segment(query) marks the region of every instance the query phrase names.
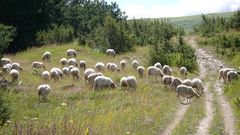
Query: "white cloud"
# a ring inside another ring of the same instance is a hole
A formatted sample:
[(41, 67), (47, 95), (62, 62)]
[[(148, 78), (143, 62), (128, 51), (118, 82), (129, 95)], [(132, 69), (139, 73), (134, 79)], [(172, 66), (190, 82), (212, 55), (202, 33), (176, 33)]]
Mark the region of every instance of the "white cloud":
[(197, 1), (193, 0), (180, 0), (179, 2), (174, 4), (175, 5), (166, 6), (159, 4), (149, 7), (144, 6), (146, 5), (138, 4), (130, 4), (122, 8), (123, 11), (127, 11), (126, 12), (130, 19), (131, 18), (135, 17), (136, 18), (148, 18), (169, 17), (182, 16), (199, 14), (204, 13), (224, 12), (225, 11), (233, 11), (237, 10), (240, 6), (240, 0), (201, 0)]

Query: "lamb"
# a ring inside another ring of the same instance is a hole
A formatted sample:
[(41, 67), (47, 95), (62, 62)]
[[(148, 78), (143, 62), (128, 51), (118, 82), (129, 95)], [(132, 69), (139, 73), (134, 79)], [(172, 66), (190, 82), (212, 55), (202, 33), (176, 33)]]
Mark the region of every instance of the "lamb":
[(43, 68), (45, 71), (45, 67), (44, 63), (35, 61), (35, 62), (32, 63), (32, 68), (35, 69), (39, 69)]
[(106, 52), (106, 54), (111, 56), (115, 57), (116, 54), (114, 49), (107, 49)]
[(78, 68), (75, 67), (71, 69), (70, 72), (74, 80), (79, 80), (80, 76), (80, 72)]
[(62, 68), (63, 75), (69, 75), (70, 73), (70, 69), (67, 67), (63, 67), (65, 68)]
[(96, 62), (95, 68), (99, 71), (103, 71), (105, 67), (104, 63), (100, 62), (98, 62), (97, 64)]
[(49, 72), (50, 71), (46, 71), (42, 72), (42, 78), (45, 80), (49, 80), (51, 76)]
[(188, 86), (192, 86), (192, 81), (190, 79), (186, 79), (182, 81), (182, 84)]
[(75, 50), (73, 49), (69, 49), (66, 51), (67, 57), (76, 57), (76, 53), (77, 54)]
[(181, 67), (180, 70), (181, 75), (185, 76), (186, 77), (188, 73), (187, 68), (185, 67)]
[(138, 65), (139, 67), (139, 62), (137, 60), (133, 60), (132, 63), (133, 68), (136, 70), (137, 70)]
[(139, 77), (143, 77), (145, 69), (143, 66), (138, 66), (137, 69), (139, 76)]
[(4, 65), (2, 69), (4, 73), (10, 72), (12, 68), (12, 64), (8, 63)]
[(68, 66), (72, 65), (76, 67), (78, 66), (78, 64), (75, 58), (70, 58), (69, 60), (68, 58), (67, 64), (68, 62)]
[(173, 76), (165, 75), (162, 77), (162, 81), (165, 86), (170, 86), (174, 78)]
[(166, 75), (170, 75), (171, 76), (172, 71), (170, 67), (168, 65), (164, 65), (163, 68), (163, 74)]
[(170, 85), (170, 87), (174, 90), (176, 90), (177, 86), (182, 84), (182, 80), (180, 78), (176, 77), (174, 77)]
[(158, 62), (154, 64), (154, 66), (160, 69), (162, 69), (162, 66), (160, 62)]
[(149, 66), (151, 67), (148, 67), (147, 71), (148, 77), (149, 78), (152, 76), (156, 76), (154, 77), (159, 76), (162, 78), (163, 77), (163, 73), (162, 72), (159, 68), (153, 66)]
[(120, 81), (120, 86), (122, 90), (124, 88), (122, 87), (127, 87), (131, 90), (136, 90), (137, 85), (137, 81), (135, 76), (129, 76), (127, 77), (122, 77)]
[(227, 81), (230, 82), (234, 79), (238, 79), (238, 73), (235, 71), (229, 71), (227, 74)]
[(12, 64), (11, 60), (8, 58), (2, 58), (1, 61), (1, 66), (3, 66), (9, 63), (10, 64)]
[(87, 77), (88, 83), (91, 84), (89, 85), (93, 87), (94, 81), (94, 79), (98, 76), (103, 76), (103, 74), (101, 73), (92, 73)]
[(80, 69), (83, 69), (83, 72), (86, 68), (86, 62), (84, 60), (80, 60), (80, 65), (79, 63)]
[(59, 75), (57, 70), (53, 68), (50, 70), (50, 73), (51, 79), (58, 80), (59, 79)]
[(15, 69), (19, 71), (22, 70), (22, 69), (19, 63), (12, 63), (12, 69)]
[(203, 88), (204, 90), (203, 83), (200, 79), (196, 78), (194, 78), (191, 83), (192, 83), (192, 88), (195, 88), (197, 93), (201, 95), (203, 94)]
[(43, 61), (47, 60), (47, 62), (50, 62), (51, 58), (51, 53), (48, 51), (47, 51), (42, 55), (42, 59)]
[(123, 70), (125, 70), (126, 66), (126, 61), (125, 60), (121, 60), (120, 63), (120, 68)]
[(50, 92), (51, 91), (51, 87), (47, 84), (43, 84), (38, 86), (38, 90), (39, 102), (40, 102), (42, 98), (45, 102), (47, 98), (47, 96)]
[(84, 72), (85, 83), (86, 85), (86, 82), (87, 78), (90, 74), (95, 72), (95, 70), (91, 68), (87, 68)]
[(178, 99), (180, 96), (187, 98), (185, 99), (187, 99), (187, 103), (190, 103), (190, 99), (193, 97), (199, 98), (200, 96), (192, 87), (184, 85), (180, 85), (176, 87), (178, 88), (176, 90), (177, 94)]
[(62, 66), (66, 66), (68, 64), (68, 60), (65, 58), (61, 58), (60, 62)]
[(115, 89), (116, 88), (116, 84), (113, 82), (111, 78), (103, 76), (97, 76), (94, 81), (93, 91), (95, 92), (97, 90), (105, 88), (111, 88)]
[(12, 79), (12, 81), (13, 81), (17, 80), (19, 76), (19, 72), (15, 69), (13, 69), (10, 71), (10, 75)]

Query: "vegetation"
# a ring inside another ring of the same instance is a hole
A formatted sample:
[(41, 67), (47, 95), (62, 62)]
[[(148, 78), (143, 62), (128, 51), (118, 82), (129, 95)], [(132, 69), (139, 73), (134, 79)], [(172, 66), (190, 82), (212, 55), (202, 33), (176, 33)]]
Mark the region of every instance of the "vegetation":
[(7, 121), (8, 120), (10, 119), (10, 114), (11, 114), (9, 106), (5, 98), (3, 97), (7, 94), (4, 93), (5, 91), (4, 92), (2, 87), (0, 90), (0, 126), (3, 126)]

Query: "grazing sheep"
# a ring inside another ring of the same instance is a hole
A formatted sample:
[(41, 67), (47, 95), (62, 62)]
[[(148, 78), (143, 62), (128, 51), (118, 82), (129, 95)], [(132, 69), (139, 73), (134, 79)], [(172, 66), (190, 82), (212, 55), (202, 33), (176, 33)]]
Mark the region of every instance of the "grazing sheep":
[(199, 98), (200, 96), (192, 87), (184, 85), (179, 85), (178, 87), (177, 85), (176, 93), (177, 91), (177, 96), (179, 99), (179, 96), (185, 97), (187, 99), (187, 103), (190, 103), (190, 99), (193, 97)]
[(174, 90), (176, 90), (177, 86), (182, 84), (182, 80), (180, 78), (174, 77), (170, 85), (170, 87)]
[(137, 70), (138, 65), (139, 67), (139, 62), (137, 60), (133, 60), (132, 63), (133, 68), (136, 70)]
[(78, 66), (78, 64), (75, 58), (70, 58), (69, 60), (68, 58), (67, 64), (68, 62), (68, 66), (72, 65), (76, 67)]
[(122, 77), (120, 81), (120, 86), (122, 90), (124, 88), (122, 87), (127, 87), (131, 90), (136, 90), (137, 85), (137, 81), (135, 76), (129, 76), (127, 77)]
[(204, 89), (202, 80), (198, 79), (199, 78), (194, 78), (191, 83), (192, 83), (192, 88), (195, 88), (197, 93), (201, 95), (203, 94), (203, 89)]
[(77, 54), (75, 50), (73, 49), (69, 49), (66, 51), (67, 57), (76, 57)]
[(106, 54), (111, 56), (115, 57), (116, 54), (114, 49), (107, 49), (106, 52)]
[(139, 76), (139, 77), (143, 77), (145, 69), (143, 66), (138, 66), (137, 69)]
[(162, 79), (163, 75), (162, 71), (158, 68), (154, 66), (150, 66), (149, 68), (148, 66), (147, 73), (149, 79), (151, 76), (156, 76), (154, 77), (159, 76), (160, 76)]
[(103, 74), (101, 73), (92, 73), (87, 77), (88, 83), (91, 84), (89, 85), (93, 87), (94, 81), (94, 79), (98, 76), (103, 76)]
[(105, 67), (104, 63), (100, 62), (98, 62), (97, 64), (96, 62), (95, 68), (99, 71), (103, 71)]
[(165, 75), (162, 77), (162, 81), (165, 86), (170, 86), (174, 78), (173, 76)]
[(238, 79), (238, 73), (235, 71), (229, 71), (227, 74), (227, 81), (230, 82), (234, 79)]
[(47, 84), (43, 84), (38, 86), (38, 90), (39, 102), (40, 102), (42, 98), (45, 102), (47, 98), (47, 96), (50, 92), (51, 91), (51, 87)]
[(186, 77), (188, 73), (187, 68), (185, 67), (181, 67), (180, 70), (181, 75), (185, 76)]
[(125, 60), (121, 60), (120, 63), (120, 68), (123, 70), (125, 70), (126, 66), (126, 61)]
[(10, 72), (12, 68), (12, 64), (8, 63), (6, 64), (2, 67), (3, 72), (5, 73)]
[(58, 72), (58, 76), (62, 78), (63, 76), (63, 71), (62, 73), (61, 69), (57, 68), (52, 68), (52, 69), (57, 71)]
[(118, 71), (119, 73), (120, 70), (115, 63), (111, 63), (109, 67), (109, 70), (113, 72), (116, 71)]
[(15, 69), (19, 71), (22, 70), (22, 69), (19, 63), (12, 63), (12, 69)]
[(82, 68), (84, 72), (86, 68), (86, 62), (84, 60), (80, 60), (80, 64), (79, 65), (81, 70)]
[(182, 81), (182, 84), (188, 86), (192, 86), (192, 81), (190, 79), (186, 79)]
[(9, 63), (10, 64), (12, 64), (11, 60), (8, 58), (2, 58), (1, 61), (1, 66), (3, 66)]
[(164, 65), (163, 68), (163, 74), (166, 75), (170, 75), (171, 77), (172, 70), (168, 65)]
[(18, 79), (19, 73), (16, 69), (12, 69), (10, 72), (10, 75), (12, 79), (12, 81), (14, 81)]
[(154, 64), (154, 66), (160, 69), (162, 69), (162, 66), (160, 62), (158, 62)]
[(97, 76), (94, 81), (93, 91), (95, 92), (97, 90), (105, 88), (111, 88), (115, 89), (116, 88), (116, 84), (113, 82), (111, 78), (103, 76)]
[(87, 68), (84, 72), (85, 84), (86, 84), (87, 77), (91, 74), (95, 72), (95, 70), (91, 68)]
[(80, 76), (80, 72), (78, 68), (75, 67), (71, 69), (70, 72), (74, 80), (79, 80)]
[(42, 78), (45, 80), (49, 80), (51, 76), (49, 72), (50, 71), (46, 71), (42, 72)]
[(35, 61), (35, 62), (32, 63), (32, 68), (35, 69), (44, 69), (45, 71), (45, 67), (44, 63)]
[(47, 62), (50, 62), (51, 58), (51, 53), (48, 51), (46, 52), (42, 55), (42, 59), (43, 61), (47, 60)]
[[(67, 75), (67, 77), (70, 73), (70, 69), (67, 67), (63, 67), (65, 68), (62, 68), (63, 75)], [(74, 67), (74, 66), (73, 65), (73, 67)]]
[(59, 79), (59, 75), (57, 70), (53, 68), (50, 70), (50, 73), (51, 79), (58, 80)]
[(65, 58), (61, 58), (60, 62), (62, 66), (66, 66), (68, 64), (68, 60)]
[(68, 67), (69, 71), (76, 66), (71, 65), (69, 66)]

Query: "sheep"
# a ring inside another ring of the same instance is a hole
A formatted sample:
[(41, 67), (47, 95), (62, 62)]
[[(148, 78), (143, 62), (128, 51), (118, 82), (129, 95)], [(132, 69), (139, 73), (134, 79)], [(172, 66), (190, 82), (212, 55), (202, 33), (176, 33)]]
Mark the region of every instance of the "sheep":
[(158, 62), (154, 64), (154, 66), (160, 69), (162, 69), (162, 66), (160, 62)]
[(150, 66), (149, 68), (148, 66), (147, 73), (149, 79), (151, 76), (156, 76), (154, 77), (159, 76), (162, 78), (163, 77), (163, 73), (162, 72), (159, 68), (152, 66)]
[(83, 69), (83, 72), (86, 68), (86, 62), (84, 60), (80, 60), (80, 65), (79, 63), (80, 69)]
[(15, 69), (19, 71), (22, 70), (22, 69), (19, 63), (12, 63), (12, 69)]
[(75, 67), (71, 69), (70, 72), (74, 80), (77, 79), (75, 80), (79, 80), (80, 76), (80, 72), (78, 68)]
[(68, 67), (69, 71), (76, 66), (71, 65), (69, 66)]
[(58, 80), (59, 79), (59, 75), (57, 70), (53, 68), (50, 70), (50, 73), (51, 79)]
[(138, 65), (139, 67), (139, 62), (137, 60), (133, 60), (132, 63), (133, 68), (136, 70), (137, 70)]
[(95, 68), (99, 71), (103, 71), (105, 67), (104, 63), (100, 62), (99, 62), (95, 64)]
[(162, 81), (165, 86), (170, 86), (174, 78), (173, 76), (165, 75), (162, 77)]
[(138, 66), (137, 69), (139, 76), (139, 77), (143, 77), (145, 69), (143, 66)]
[(188, 86), (192, 86), (192, 81), (190, 79), (186, 79), (182, 81), (182, 84)]
[(115, 57), (116, 54), (114, 49), (107, 49), (106, 52), (106, 54), (111, 56)]
[(43, 53), (42, 58), (43, 61), (47, 60), (47, 62), (50, 62), (51, 58), (51, 53), (48, 51), (47, 51)]
[(190, 103), (190, 99), (193, 97), (199, 98), (200, 96), (192, 87), (184, 85), (178, 85), (176, 89), (178, 99), (180, 96), (187, 98), (185, 99), (187, 99), (187, 103)]
[(50, 71), (46, 71), (42, 72), (42, 77), (44, 80), (48, 80), (51, 76), (49, 72)]
[(192, 88), (195, 88), (197, 93), (201, 95), (203, 94), (203, 89), (204, 89), (202, 80), (198, 79), (199, 78), (195, 78), (191, 81), (192, 85)]
[(12, 79), (12, 81), (13, 81), (17, 80), (19, 76), (19, 72), (15, 69), (13, 69), (10, 71), (10, 75)]
[(120, 71), (120, 67), (119, 69), (115, 63), (111, 63), (109, 67), (109, 70), (113, 72), (116, 71), (120, 72), (118, 71)]
[(35, 61), (32, 63), (32, 67), (34, 70), (39, 69), (44, 69), (45, 71), (45, 67), (44, 63)]
[(73, 49), (69, 49), (66, 51), (67, 57), (76, 57), (77, 54), (75, 50)]
[(84, 72), (85, 83), (86, 85), (86, 82), (87, 78), (90, 74), (95, 72), (95, 70), (91, 68), (87, 68)]
[(66, 66), (68, 64), (68, 60), (66, 58), (62, 58), (61, 57), (60, 62), (62, 66)]
[(98, 76), (103, 76), (103, 74), (101, 73), (92, 73), (87, 77), (88, 83), (91, 84), (89, 85), (93, 87), (94, 81), (94, 79)]
[(38, 90), (39, 102), (41, 101), (41, 97), (45, 102), (47, 98), (47, 96), (50, 92), (51, 91), (51, 87), (47, 84), (43, 84), (38, 86)]
[(126, 61), (125, 60), (121, 60), (119, 64), (120, 64), (120, 68), (123, 70), (125, 70), (126, 66)]
[(127, 87), (131, 90), (136, 90), (137, 85), (137, 81), (135, 76), (129, 76), (127, 77), (122, 77), (120, 81), (120, 86), (122, 90), (124, 88), (122, 87)]
[(177, 86), (182, 84), (182, 80), (180, 78), (176, 77), (174, 77), (170, 85), (170, 87), (174, 90), (176, 90)]
[(75, 58), (70, 58), (69, 60), (68, 58), (67, 64), (68, 62), (68, 66), (72, 65), (76, 67), (78, 66), (78, 64)]
[(62, 68), (63, 75), (69, 75), (70, 73), (70, 69), (67, 67), (63, 67), (65, 68)]
[(237, 71), (235, 69), (231, 68), (225, 68), (223, 71), (223, 77), (225, 84), (227, 80), (227, 73), (230, 71)]
[(51, 68), (57, 71), (58, 72), (58, 76), (62, 78), (63, 76), (63, 71), (62, 73), (61, 69), (57, 68)]
[(5, 73), (10, 72), (12, 68), (12, 64), (8, 63), (6, 64), (2, 67), (3, 72)]
[(186, 77), (188, 73), (187, 68), (185, 67), (181, 67), (180, 70), (181, 75), (185, 76)]
[(12, 64), (11, 60), (8, 58), (1, 58), (1, 66), (3, 66), (9, 63)]
[(238, 77), (238, 73), (235, 71), (229, 71), (227, 74), (227, 81), (230, 82), (234, 79), (237, 79)]
[(170, 67), (168, 65), (164, 65), (163, 68), (163, 74), (166, 75), (170, 75), (171, 76), (172, 71)]
[(93, 90), (95, 92), (97, 90), (105, 88), (111, 88), (115, 89), (116, 88), (116, 84), (113, 82), (111, 78), (103, 76), (98, 76), (94, 79), (94, 83)]

